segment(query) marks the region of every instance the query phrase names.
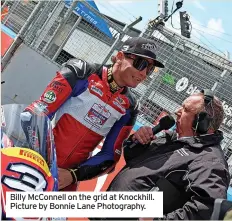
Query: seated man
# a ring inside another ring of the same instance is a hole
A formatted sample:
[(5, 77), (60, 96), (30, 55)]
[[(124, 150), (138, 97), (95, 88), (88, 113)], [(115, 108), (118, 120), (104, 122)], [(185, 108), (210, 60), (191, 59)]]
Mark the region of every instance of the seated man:
[(220, 143), (223, 139), (223, 135), (219, 128), (223, 120), (223, 108), (221, 103), (218, 98), (214, 96), (210, 90), (205, 90), (200, 93), (192, 95), (185, 100), (182, 106), (176, 112), (177, 119), (176, 123), (177, 129), (177, 133), (168, 133), (164, 136), (154, 140), (148, 145), (151, 140), (152, 134), (151, 128), (145, 126), (139, 129), (134, 135), (133, 139), (137, 140), (142, 144), (138, 144), (133, 148), (125, 147), (124, 151), (124, 155), (126, 162), (125, 166), (114, 179), (110, 185), (107, 191), (163, 191), (163, 206), (164, 216), (161, 220), (209, 220), (212, 213), (215, 199), (219, 198), (226, 199), (226, 195), (230, 180), (230, 176), (228, 170), (228, 166), (221, 148)]

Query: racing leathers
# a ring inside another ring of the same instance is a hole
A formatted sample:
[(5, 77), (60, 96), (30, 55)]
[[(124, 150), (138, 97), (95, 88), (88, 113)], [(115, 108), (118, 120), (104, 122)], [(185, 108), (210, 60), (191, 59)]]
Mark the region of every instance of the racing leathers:
[[(102, 66), (95, 64), (91, 64), (79, 59), (71, 59), (65, 64), (46, 88), (39, 100), (35, 101), (27, 107), (25, 111), (27, 112), (40, 114), (41, 111), (55, 121), (55, 125), (53, 130), (56, 148), (58, 167), (66, 169), (76, 169), (77, 181), (81, 181), (91, 179), (106, 173), (111, 172), (114, 168), (121, 155), (122, 142), (128, 137), (135, 122), (138, 110), (138, 104), (128, 87), (124, 87), (114, 93), (112, 92), (107, 79), (112, 72), (112, 66)], [(104, 138), (103, 146), (100, 152), (94, 156), (90, 157), (91, 153)], [(76, 184), (71, 184), (65, 191), (69, 190), (71, 191), (76, 189)]]

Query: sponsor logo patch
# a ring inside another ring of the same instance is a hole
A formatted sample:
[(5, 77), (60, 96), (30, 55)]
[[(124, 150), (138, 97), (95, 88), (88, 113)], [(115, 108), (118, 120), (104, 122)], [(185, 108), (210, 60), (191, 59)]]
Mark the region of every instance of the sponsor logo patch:
[(47, 110), (48, 105), (46, 103), (42, 102), (38, 102), (33, 104), (35, 108), (34, 111), (37, 113), (43, 113), (47, 114), (48, 112), (48, 108)]
[(95, 103), (88, 112), (84, 118), (85, 120), (86, 121), (91, 124), (95, 127), (99, 129), (104, 125), (107, 120), (111, 115), (111, 113), (105, 107)]
[(44, 166), (45, 162), (42, 158), (43, 157), (41, 157), (34, 153), (26, 150), (20, 149), (19, 151), (19, 155), (22, 155), (33, 160), (34, 161), (38, 162), (40, 165)]
[(121, 97), (117, 97), (116, 100), (121, 104), (125, 104), (126, 103)]
[(51, 90), (46, 92), (45, 93), (43, 96), (43, 101), (48, 102), (46, 103), (51, 103), (55, 102), (56, 98), (56, 93), (55, 95), (54, 91)]
[(36, 134), (36, 131), (33, 130), (31, 126), (28, 126), (27, 128), (29, 139), (30, 142), (33, 147), (39, 148), (40, 147), (39, 144), (38, 138)]
[(92, 87), (91, 85), (91, 90), (96, 93), (102, 97), (103, 95), (103, 94), (102, 90), (97, 87), (93, 85)]
[(143, 49), (150, 51), (154, 53), (156, 52), (156, 46), (154, 44), (146, 43), (147, 44), (142, 44), (141, 47)]
[(54, 81), (49, 85), (54, 89), (54, 90), (60, 93), (63, 92), (63, 88), (61, 87), (66, 87), (66, 85), (61, 83), (62, 82)]

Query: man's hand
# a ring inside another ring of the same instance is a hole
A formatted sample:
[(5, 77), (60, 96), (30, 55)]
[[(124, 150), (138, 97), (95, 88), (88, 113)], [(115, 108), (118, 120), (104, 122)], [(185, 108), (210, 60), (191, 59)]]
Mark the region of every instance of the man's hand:
[(58, 188), (59, 190), (64, 188), (70, 185), (73, 181), (72, 175), (71, 175), (70, 171), (66, 169), (58, 168), (58, 176), (59, 186)]
[(132, 138), (133, 141), (138, 140), (139, 142), (139, 143), (143, 144), (147, 144), (153, 140), (154, 138), (155, 140), (155, 137), (152, 132), (152, 128), (148, 126), (144, 126), (140, 128), (139, 129), (139, 130), (135, 132), (135, 133)]

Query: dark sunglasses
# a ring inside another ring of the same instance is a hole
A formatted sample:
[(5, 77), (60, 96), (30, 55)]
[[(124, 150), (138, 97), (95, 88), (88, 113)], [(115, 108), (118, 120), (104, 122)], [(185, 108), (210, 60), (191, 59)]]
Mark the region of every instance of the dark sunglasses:
[[(152, 74), (154, 72), (155, 68), (156, 67), (154, 63), (149, 63), (145, 58), (134, 55), (129, 54), (125, 54), (125, 58), (126, 57), (133, 60), (133, 67), (140, 71), (142, 71), (146, 68), (147, 68), (147, 72), (146, 73), (148, 76)], [(134, 57), (135, 56), (137, 57)]]

